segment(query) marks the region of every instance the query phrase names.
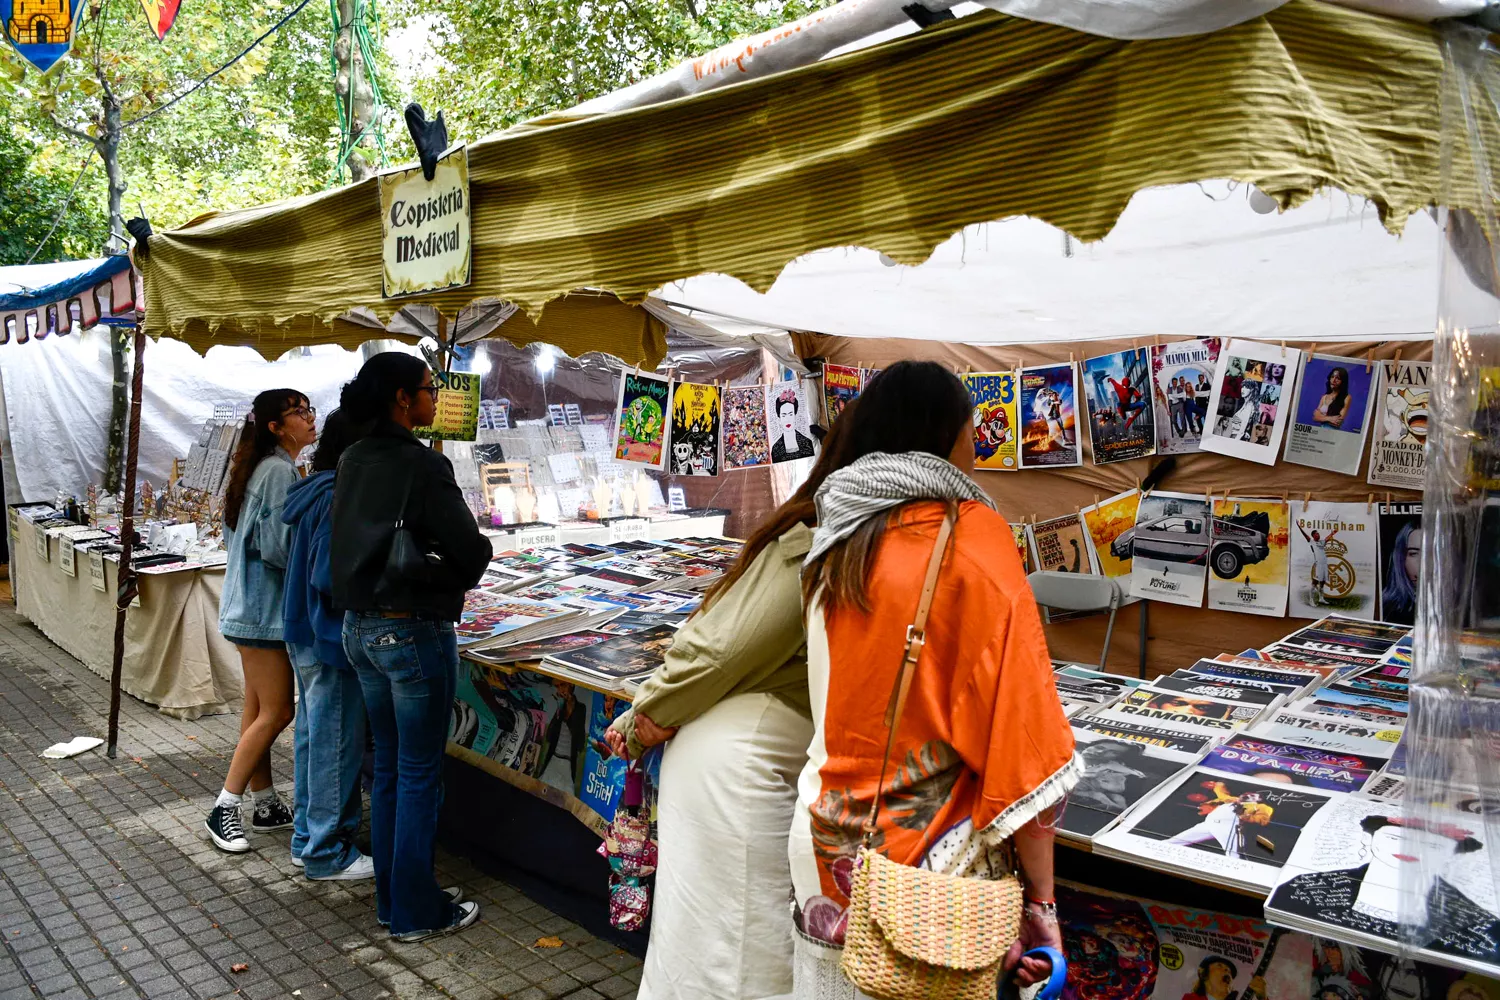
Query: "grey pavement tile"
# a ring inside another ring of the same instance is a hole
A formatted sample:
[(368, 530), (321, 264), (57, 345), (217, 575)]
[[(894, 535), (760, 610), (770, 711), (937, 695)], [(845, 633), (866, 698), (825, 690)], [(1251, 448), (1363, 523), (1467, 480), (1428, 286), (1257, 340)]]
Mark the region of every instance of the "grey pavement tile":
[(594, 989), (612, 1000), (630, 1000), (635, 997), (638, 988), (637, 984), (622, 976), (618, 975), (592, 985)]

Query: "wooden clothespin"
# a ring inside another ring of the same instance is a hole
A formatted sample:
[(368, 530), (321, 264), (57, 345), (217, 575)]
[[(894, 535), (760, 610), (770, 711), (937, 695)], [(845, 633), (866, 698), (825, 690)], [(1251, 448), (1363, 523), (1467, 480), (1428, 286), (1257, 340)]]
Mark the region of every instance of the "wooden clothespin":
[(1284, 359), (1286, 356), (1286, 340), (1280, 341), (1281, 355)]
[(1398, 347), (1395, 352), (1394, 360), (1397, 364), (1401, 361), (1403, 350)]
[(1373, 347), (1367, 351), (1365, 366), (1366, 372), (1369, 373), (1373, 367)]
[(1283, 490), (1280, 495), (1281, 502), (1284, 504), (1288, 504), (1288, 492), (1285, 490)]
[(1310, 499), (1311, 495), (1309, 490), (1304, 495), (1303, 505), (1305, 513), (1307, 508), (1310, 504)]
[(965, 375), (971, 374), (973, 370), (972, 364), (966, 364), (964, 370)]
[(1385, 502), (1388, 507), (1392, 502), (1392, 494), (1388, 490), (1385, 494)]
[(1076, 364), (1076, 357), (1074, 352), (1070, 351), (1069, 354), (1069, 364)]
[(1317, 352), (1318, 344), (1317, 342), (1313, 342), (1308, 350), (1309, 356), (1315, 355)]
[(1154, 335), (1154, 348), (1161, 348), (1161, 334)]
[(1374, 494), (1370, 492), (1367, 496), (1367, 515), (1373, 512)]
[(1094, 495), (1094, 506), (1097, 508), (1100, 502), (1100, 497), (1097, 491)]

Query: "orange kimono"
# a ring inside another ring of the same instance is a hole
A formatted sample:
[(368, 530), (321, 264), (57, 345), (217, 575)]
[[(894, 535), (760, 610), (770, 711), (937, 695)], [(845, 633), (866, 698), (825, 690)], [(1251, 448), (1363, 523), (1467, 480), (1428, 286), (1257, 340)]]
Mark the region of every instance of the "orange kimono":
[[(1042, 624), (1007, 522), (987, 506), (963, 502), (932, 605), (923, 649), (893, 748), (875, 844), (887, 856), (902, 863), (960, 875), (989, 876), (1001, 855), (998, 850), (1019, 828), (1065, 796), (1080, 776), (1072, 733), (1055, 690)], [(867, 588), (871, 612), (846, 607), (829, 613), (818, 603), (808, 613), (809, 678), (816, 731), (801, 779), (789, 850), (799, 904), (820, 895), (847, 907), (847, 878), (875, 792), (887, 736), (884, 717), (945, 506), (924, 501), (896, 510), (871, 563)]]

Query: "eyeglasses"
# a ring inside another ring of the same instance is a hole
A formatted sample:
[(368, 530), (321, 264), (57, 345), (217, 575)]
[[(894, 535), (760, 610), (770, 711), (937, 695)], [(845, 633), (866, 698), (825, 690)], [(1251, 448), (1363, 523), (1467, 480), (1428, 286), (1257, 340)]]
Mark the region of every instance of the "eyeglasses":
[(439, 387), (435, 385), (429, 385), (427, 386), (419, 386), (418, 391), (431, 393), (434, 401), (439, 392)]
[(288, 416), (296, 415), (307, 421), (311, 421), (315, 420), (317, 413), (316, 408), (310, 405), (306, 405), (288, 410), (283, 413), (283, 419)]

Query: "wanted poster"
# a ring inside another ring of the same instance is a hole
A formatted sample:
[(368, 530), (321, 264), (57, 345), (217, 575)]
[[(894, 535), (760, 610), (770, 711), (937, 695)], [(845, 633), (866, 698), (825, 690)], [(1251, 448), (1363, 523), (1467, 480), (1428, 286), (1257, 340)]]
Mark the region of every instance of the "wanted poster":
[(1425, 449), (1427, 438), (1431, 372), (1431, 364), (1426, 362), (1386, 361), (1381, 363), (1381, 377), (1377, 393), (1368, 477), (1368, 484), (1394, 488), (1423, 490), (1425, 478)]

